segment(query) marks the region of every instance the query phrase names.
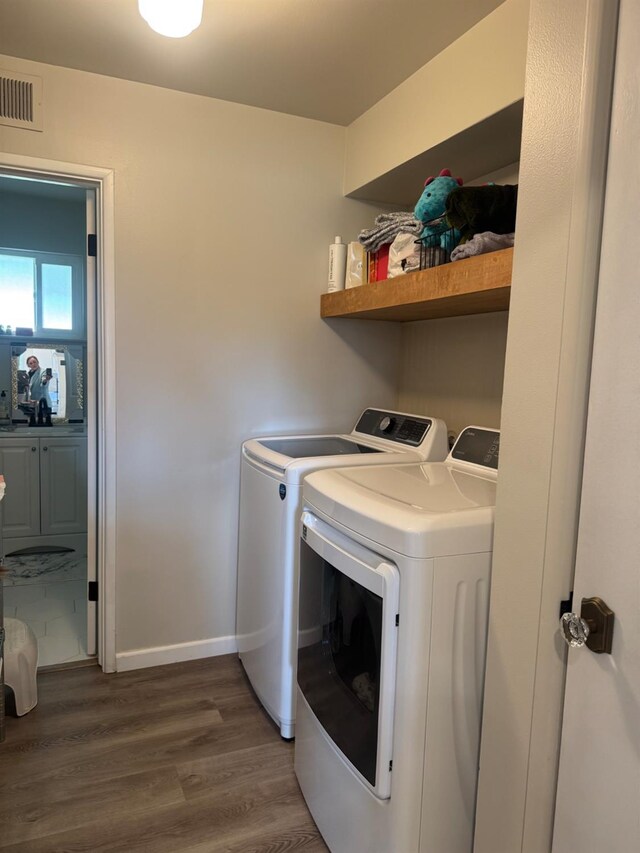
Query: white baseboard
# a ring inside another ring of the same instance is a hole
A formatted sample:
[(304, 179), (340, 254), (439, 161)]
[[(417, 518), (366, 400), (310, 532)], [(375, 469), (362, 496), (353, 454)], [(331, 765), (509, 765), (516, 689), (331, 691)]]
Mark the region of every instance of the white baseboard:
[(237, 642), (235, 636), (223, 637), (158, 647), (138, 649), (116, 654), (116, 671), (121, 672), (150, 667), (228, 654), (237, 653)]

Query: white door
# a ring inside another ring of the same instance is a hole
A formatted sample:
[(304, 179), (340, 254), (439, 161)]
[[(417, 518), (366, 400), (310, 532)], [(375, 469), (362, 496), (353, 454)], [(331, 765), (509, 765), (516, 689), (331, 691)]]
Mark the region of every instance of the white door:
[(582, 597), (600, 596), (615, 613), (612, 654), (594, 654), (585, 647), (569, 649), (553, 847), (554, 853), (602, 853), (637, 853), (640, 849), (640, 241), (637, 235), (640, 221), (640, 64), (637, 57), (640, 40), (640, 4), (635, 0), (622, 0), (617, 52), (605, 210), (581, 510), (572, 610), (579, 612)]

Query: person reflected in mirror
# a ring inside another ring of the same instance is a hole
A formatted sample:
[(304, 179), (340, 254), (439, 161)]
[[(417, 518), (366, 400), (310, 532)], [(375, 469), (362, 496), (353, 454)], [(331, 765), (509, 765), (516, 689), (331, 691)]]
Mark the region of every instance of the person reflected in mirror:
[(49, 410), (53, 407), (49, 393), (48, 384), (52, 377), (50, 368), (46, 370), (40, 367), (38, 358), (34, 354), (27, 358), (26, 362), (28, 369), (29, 385), (28, 400), (37, 406), (40, 400), (44, 399)]

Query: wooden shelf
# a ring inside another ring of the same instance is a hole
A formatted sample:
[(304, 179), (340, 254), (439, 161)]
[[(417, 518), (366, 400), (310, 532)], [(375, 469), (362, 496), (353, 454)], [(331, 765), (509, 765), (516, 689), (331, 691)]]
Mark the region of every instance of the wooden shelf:
[(411, 321), (508, 310), (509, 304), (513, 250), (509, 248), (458, 261), (346, 290), (323, 294), (321, 298), (321, 318), (363, 318), (376, 320)]

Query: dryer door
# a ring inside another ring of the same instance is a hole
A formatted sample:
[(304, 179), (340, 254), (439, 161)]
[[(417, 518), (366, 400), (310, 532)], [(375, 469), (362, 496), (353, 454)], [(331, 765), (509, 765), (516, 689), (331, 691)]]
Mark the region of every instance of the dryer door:
[(309, 512), (303, 512), (300, 560), (300, 600), (298, 642), (298, 684), (309, 706), (328, 737), (365, 784), (381, 799), (390, 797), (394, 706), (395, 694), (399, 573), (395, 566), (337, 531)]

